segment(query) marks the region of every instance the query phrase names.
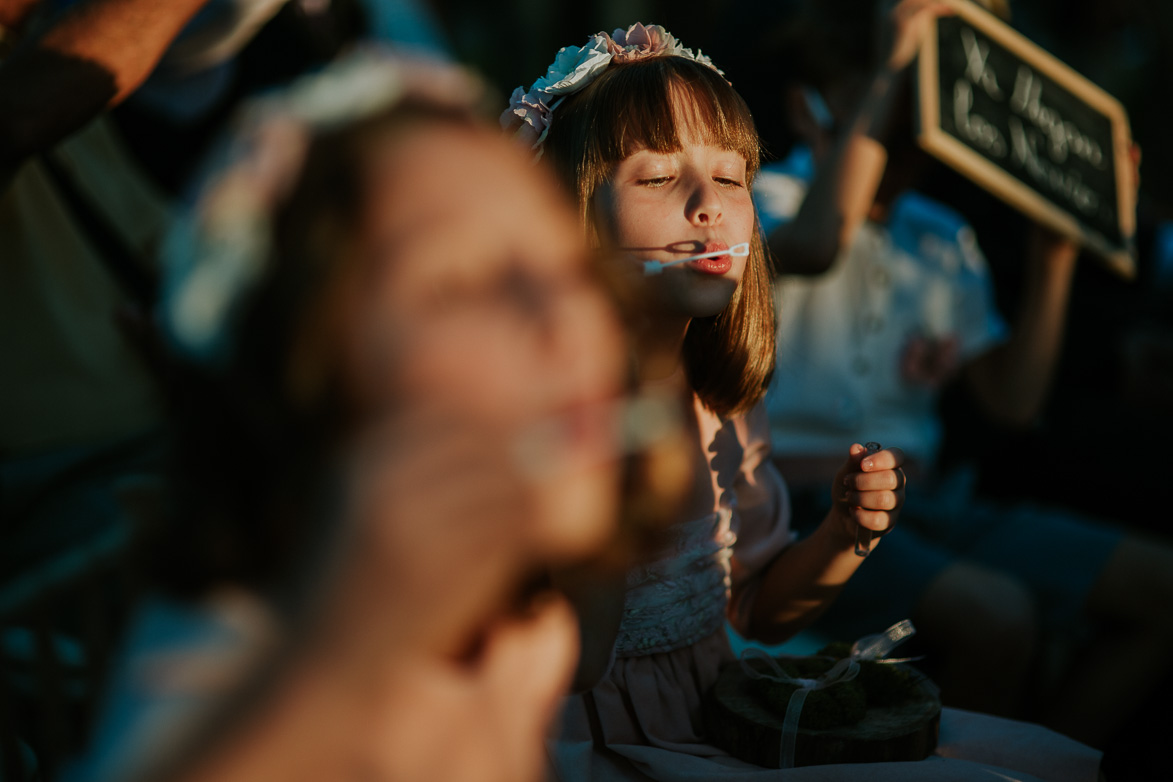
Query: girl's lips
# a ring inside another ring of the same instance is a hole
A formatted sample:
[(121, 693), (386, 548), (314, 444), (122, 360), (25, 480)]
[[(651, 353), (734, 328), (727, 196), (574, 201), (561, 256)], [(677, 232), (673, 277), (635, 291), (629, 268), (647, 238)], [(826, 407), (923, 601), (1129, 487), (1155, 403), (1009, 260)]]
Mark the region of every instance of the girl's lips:
[(708, 274), (721, 275), (728, 273), (732, 267), (732, 257), (728, 255), (702, 259), (688, 263), (688, 265), (697, 271)]
[[(713, 257), (699, 259), (688, 263), (690, 267), (697, 271), (707, 274), (720, 275), (726, 274), (731, 270), (733, 261), (731, 255), (721, 255)], [(729, 249), (727, 243), (711, 241), (705, 244), (704, 253), (716, 252)]]

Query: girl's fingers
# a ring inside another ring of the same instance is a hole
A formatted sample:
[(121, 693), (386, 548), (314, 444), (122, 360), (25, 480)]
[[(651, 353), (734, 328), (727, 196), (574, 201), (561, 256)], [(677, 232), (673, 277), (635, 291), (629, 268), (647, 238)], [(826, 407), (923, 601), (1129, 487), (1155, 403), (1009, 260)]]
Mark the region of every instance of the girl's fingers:
[(950, 15), (956, 13), (948, 4), (937, 0), (905, 0), (896, 4), (891, 14), (895, 22), (903, 22), (914, 17), (923, 12), (937, 16)]
[(844, 487), (850, 490), (861, 491), (879, 491), (886, 490), (895, 491), (902, 490), (906, 484), (906, 479), (902, 469), (874, 472), (860, 472), (847, 474), (843, 480)]
[(894, 511), (901, 505), (901, 499), (898, 492), (890, 491), (858, 491), (848, 490), (845, 494), (845, 500), (848, 505), (866, 510), (883, 511)]
[(892, 39), (889, 45), (892, 51), (888, 52), (888, 66), (894, 70), (900, 70), (907, 66), (915, 56), (921, 41), (927, 31), (929, 25), (934, 19), (955, 13), (949, 6), (936, 0), (906, 0), (895, 7), (889, 15)]
[(531, 606), (532, 616), (515, 620), (500, 630), (486, 647), (482, 666), (486, 675), (512, 701), (526, 704), (543, 721), (554, 716), (553, 712), (559, 699), (570, 683), (576, 662), (579, 637), (577, 619), (566, 600), (546, 594)]
[(865, 456), (859, 462), (859, 469), (864, 472), (876, 472), (886, 470), (894, 470), (902, 466), (905, 461), (905, 456), (902, 450), (896, 447), (890, 447)]
[(864, 508), (852, 508), (850, 512), (852, 517), (856, 524), (870, 530), (877, 535), (882, 535), (889, 531), (893, 523), (893, 517), (889, 511), (871, 510)]
[(848, 459), (843, 470), (845, 474), (851, 474), (852, 472), (861, 470), (861, 462), (868, 456), (868, 452), (865, 446), (859, 443), (854, 443), (849, 448)]
[(536, 780), (540, 778), (543, 738), (556, 717), (561, 699), (570, 686), (578, 655), (578, 625), (573, 611), (565, 600), (547, 596), (532, 607), (533, 616), (512, 621), (497, 631), (486, 646), (480, 666), (486, 704), (476, 711), (495, 721), (503, 739), (497, 744), (496, 751), (511, 756), (498, 759), (509, 772), (501, 778), (513, 780)]

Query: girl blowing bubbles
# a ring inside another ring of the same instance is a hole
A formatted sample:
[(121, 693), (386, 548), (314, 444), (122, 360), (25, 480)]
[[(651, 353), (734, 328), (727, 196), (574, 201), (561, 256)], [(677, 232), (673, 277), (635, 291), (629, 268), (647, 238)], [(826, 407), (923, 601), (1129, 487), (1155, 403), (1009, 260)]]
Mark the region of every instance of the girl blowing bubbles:
[[(702, 702), (722, 665), (734, 659), (723, 628), (725, 618), (746, 637), (780, 643), (820, 614), (864, 560), (853, 551), (860, 528), (866, 538), (891, 528), (904, 497), (903, 454), (894, 448), (871, 453), (853, 444), (831, 486), (833, 508), (810, 536), (797, 542), (790, 531), (787, 488), (769, 460), (768, 428), (761, 400), (773, 368), (774, 326), (771, 285), (750, 191), (759, 163), (759, 142), (748, 108), (707, 58), (684, 48), (663, 27), (639, 25), (593, 36), (583, 48), (564, 47), (547, 74), (527, 91), (516, 90), (502, 121), (537, 154), (549, 160), (574, 194), (589, 237), (639, 278), (646, 305), (635, 330), (638, 371), (645, 384), (686, 384), (694, 399), (696, 480), (663, 549), (626, 574), (625, 583), (599, 584), (575, 597), (584, 628), (580, 678), (591, 689), (569, 700), (557, 753), (559, 778), (720, 779), (754, 770), (707, 743)], [(920, 764), (887, 764), (900, 779), (915, 779)], [(787, 779), (814, 779), (817, 768), (786, 771)], [(941, 765), (932, 763), (931, 778), (941, 779)]]

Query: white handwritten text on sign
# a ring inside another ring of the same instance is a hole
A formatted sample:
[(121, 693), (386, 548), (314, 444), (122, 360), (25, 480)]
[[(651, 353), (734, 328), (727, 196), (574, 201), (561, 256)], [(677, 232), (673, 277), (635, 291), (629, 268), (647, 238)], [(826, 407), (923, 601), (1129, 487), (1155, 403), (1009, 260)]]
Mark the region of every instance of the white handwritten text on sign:
[(1117, 100), (992, 15), (966, 0), (941, 0), (956, 13), (937, 19), (936, 29), (924, 41), (917, 70), (919, 117), (918, 141), (925, 150), (1032, 219), (1082, 243), (1126, 278), (1134, 275), (1135, 196), (1126, 170), (1130, 140), (1127, 113)]
[[(953, 83), (953, 121), (959, 136), (992, 157), (1005, 159), (1025, 171), (1036, 186), (1061, 196), (1087, 217), (1098, 215), (1100, 203), (1098, 194), (1083, 182), (1081, 170), (1063, 167), (1071, 154), (1098, 170), (1107, 170), (1104, 151), (1096, 140), (1083, 132), (1075, 122), (1064, 118), (1057, 108), (1047, 105), (1044, 98), (1044, 81), (1028, 65), (1017, 63), (1012, 91), (1008, 97), (1001, 87), (996, 72), (988, 66), (990, 43), (979, 40), (972, 29), (963, 27), (956, 31), (966, 59), (966, 69)], [(981, 90), (990, 100), (1005, 103), (1010, 113), (1005, 116), (1009, 141), (998, 126), (974, 110), (974, 90)]]

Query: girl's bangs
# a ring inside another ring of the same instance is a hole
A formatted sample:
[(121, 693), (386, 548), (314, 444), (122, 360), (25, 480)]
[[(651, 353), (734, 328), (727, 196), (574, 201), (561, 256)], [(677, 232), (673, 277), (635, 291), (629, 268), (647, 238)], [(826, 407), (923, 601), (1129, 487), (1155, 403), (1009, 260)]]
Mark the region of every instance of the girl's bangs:
[(755, 126), (747, 106), (722, 76), (707, 66), (681, 57), (663, 57), (614, 67), (605, 89), (598, 96), (602, 105), (596, 115), (599, 121), (596, 127), (598, 150), (605, 162), (617, 162), (641, 148), (666, 153), (681, 150), (684, 141), (695, 141), (735, 151), (747, 161), (747, 169), (751, 178), (758, 168), (760, 147)]

